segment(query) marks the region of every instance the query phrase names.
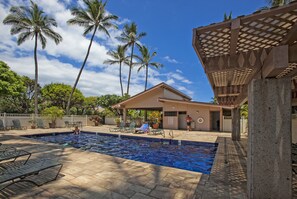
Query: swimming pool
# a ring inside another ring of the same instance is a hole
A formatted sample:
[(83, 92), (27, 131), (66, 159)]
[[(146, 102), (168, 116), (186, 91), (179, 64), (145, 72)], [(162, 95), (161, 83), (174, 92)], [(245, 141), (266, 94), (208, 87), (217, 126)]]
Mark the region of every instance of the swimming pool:
[(122, 135), (119, 137), (118, 135), (99, 133), (83, 132), (79, 135), (75, 135), (71, 133), (60, 133), (50, 134), (34, 135), (24, 136), (27, 137), (47, 142), (56, 143), (66, 146), (70, 146), (81, 149), (127, 159), (149, 163), (158, 165), (171, 167), (203, 173), (206, 174), (210, 174), (211, 169), (217, 148), (218, 143), (207, 143), (186, 141), (182, 141), (166, 139), (149, 138), (128, 136)]

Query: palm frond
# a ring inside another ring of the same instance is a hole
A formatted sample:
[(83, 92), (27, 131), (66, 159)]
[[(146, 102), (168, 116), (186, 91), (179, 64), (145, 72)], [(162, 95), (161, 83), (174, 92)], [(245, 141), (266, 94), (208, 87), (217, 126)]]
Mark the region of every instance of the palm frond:
[(46, 46), (47, 41), (45, 37), (44, 38), (43, 34), (40, 33), (38, 36), (39, 41), (40, 40), (42, 47), (43, 50)]
[(20, 45), (25, 41), (29, 39), (34, 37), (34, 32), (22, 32), (24, 33), (20, 33), (17, 40), (17, 44)]

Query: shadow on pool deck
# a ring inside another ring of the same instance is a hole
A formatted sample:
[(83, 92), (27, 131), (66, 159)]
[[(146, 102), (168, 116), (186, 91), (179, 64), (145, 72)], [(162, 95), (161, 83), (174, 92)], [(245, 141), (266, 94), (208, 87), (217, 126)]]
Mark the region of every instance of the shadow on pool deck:
[[(61, 174), (57, 180), (39, 187), (26, 183), (20, 183), (12, 186), (5, 190), (5, 194), (1, 193), (0, 198), (4, 197), (11, 198), (130, 198), (134, 199), (167, 198), (194, 198), (198, 199), (203, 198), (247, 198), (246, 191), (246, 179), (247, 139), (245, 138), (238, 142), (232, 141), (229, 134), (225, 133), (199, 132), (190, 132), (176, 131), (176, 139), (181, 139), (199, 141), (218, 142), (219, 146), (212, 170), (211, 175), (205, 175), (200, 173), (160, 166), (94, 153), (47, 143), (40, 142), (16, 136), (22, 134), (27, 134), (45, 132), (54, 132), (47, 129), (42, 131), (37, 130), (17, 131), (6, 132), (0, 138), (0, 142), (36, 153), (35, 157), (43, 157), (45, 156), (58, 158), (64, 165)], [(97, 128), (83, 128), (90, 131), (99, 132), (108, 132), (108, 126)], [(293, 177), (293, 192), (295, 196), (297, 192), (297, 178), (295, 174)], [(69, 129), (54, 129), (55, 132), (60, 131), (69, 131)]]
[[(200, 173), (166, 167), (162, 167), (150, 164), (123, 159), (101, 154), (84, 151), (72, 148), (65, 148), (61, 146), (53, 144), (49, 144), (16, 136), (1, 136), (1, 142), (6, 145), (16, 146), (17, 148), (27, 150), (36, 153), (32, 158), (48, 157), (57, 158), (64, 164), (61, 174), (56, 181), (46, 184), (40, 187), (36, 187), (28, 183), (20, 183), (10, 186), (1, 193), (0, 197), (7, 198), (94, 198), (186, 198), (190, 198), (194, 195), (195, 189), (201, 175)], [(47, 178), (50, 174), (49, 172), (46, 174)]]

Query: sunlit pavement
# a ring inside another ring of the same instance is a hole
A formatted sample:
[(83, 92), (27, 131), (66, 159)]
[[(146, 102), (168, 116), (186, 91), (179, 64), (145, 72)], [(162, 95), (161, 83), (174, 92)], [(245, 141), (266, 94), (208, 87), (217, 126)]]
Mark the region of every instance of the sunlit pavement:
[[(58, 132), (68, 132), (72, 130), (71, 128), (58, 128), (54, 129), (38, 129), (16, 130), (5, 131), (0, 132), (1, 143), (23, 149), (33, 153), (30, 159), (50, 157), (59, 161), (64, 165), (57, 180), (38, 187), (26, 182), (18, 183), (3, 190), (0, 197), (15, 198), (132, 198), (134, 199), (159, 198), (246, 198), (246, 138), (242, 134), (242, 141), (238, 142), (231, 141), (231, 133), (193, 131), (165, 130), (165, 138), (171, 139), (173, 133), (173, 139), (206, 142), (218, 142), (219, 146), (211, 173), (210, 175), (167, 167), (114, 157), (102, 154), (91, 152), (81, 150), (50, 143), (41, 142), (21, 137), (20, 135), (36, 134)], [(109, 133), (109, 129), (115, 126), (104, 125), (97, 127), (83, 127), (82, 131)], [(141, 136), (163, 138), (163, 135), (131, 134), (127, 134), (133, 136)], [(50, 175), (52, 171), (48, 171), (43, 174), (45, 180)], [(117, 134), (125, 134), (127, 133), (114, 133)]]

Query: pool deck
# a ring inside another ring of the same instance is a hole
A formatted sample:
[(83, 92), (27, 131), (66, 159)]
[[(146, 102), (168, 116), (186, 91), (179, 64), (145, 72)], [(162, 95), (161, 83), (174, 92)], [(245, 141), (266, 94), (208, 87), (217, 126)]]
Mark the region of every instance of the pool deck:
[[(219, 143), (218, 149), (212, 170), (210, 175), (178, 169), (139, 162), (92, 152), (84, 151), (69, 147), (64, 147), (56, 144), (41, 142), (21, 137), (19, 135), (38, 134), (56, 132), (68, 132), (72, 130), (68, 128), (59, 128), (55, 129), (37, 129), (0, 131), (0, 139), (1, 143), (23, 149), (33, 153), (31, 159), (48, 157), (59, 160), (64, 165), (57, 180), (38, 187), (26, 182), (18, 183), (7, 188), (0, 194), (0, 198), (99, 198), (124, 199), (128, 198), (135, 199), (150, 199), (157, 198), (161, 199), (172, 198), (181, 199), (188, 198), (192, 199), (223, 198), (247, 198), (246, 193), (246, 143), (247, 139), (243, 136), (242, 141), (237, 142), (231, 141), (231, 133), (192, 131), (189, 132), (185, 131), (174, 130), (174, 139), (181, 140), (187, 140), (205, 142), (215, 142)], [(109, 128), (114, 126), (103, 125), (99, 127), (84, 127), (83, 130), (86, 131), (109, 133)], [(162, 138), (162, 135), (155, 135), (133, 134), (133, 136), (140, 136)], [(44, 172), (44, 180), (48, 176), (50, 176), (52, 171)], [(165, 130), (166, 133), (165, 138), (171, 138), (168, 134), (170, 130)], [(115, 132), (113, 134), (125, 134)]]

